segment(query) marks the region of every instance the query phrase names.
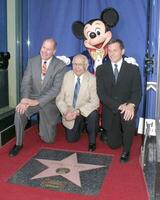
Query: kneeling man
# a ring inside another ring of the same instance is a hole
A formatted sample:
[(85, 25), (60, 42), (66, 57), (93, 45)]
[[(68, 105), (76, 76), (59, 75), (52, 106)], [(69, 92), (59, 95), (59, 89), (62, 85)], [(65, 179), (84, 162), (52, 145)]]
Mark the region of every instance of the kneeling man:
[(80, 135), (84, 127), (86, 127), (88, 134), (89, 139), (88, 150), (93, 152), (96, 148), (96, 135), (98, 124), (98, 114), (97, 110), (99, 106), (99, 99), (97, 95), (96, 86), (96, 79), (94, 75), (87, 71), (88, 65), (88, 60), (86, 56), (79, 54), (73, 58), (72, 65), (73, 70), (70, 71), (65, 74), (60, 93), (59, 94), (56, 99), (56, 104), (60, 111), (62, 115), (62, 122), (65, 128), (66, 132), (66, 138), (68, 142), (75, 142), (80, 139)]

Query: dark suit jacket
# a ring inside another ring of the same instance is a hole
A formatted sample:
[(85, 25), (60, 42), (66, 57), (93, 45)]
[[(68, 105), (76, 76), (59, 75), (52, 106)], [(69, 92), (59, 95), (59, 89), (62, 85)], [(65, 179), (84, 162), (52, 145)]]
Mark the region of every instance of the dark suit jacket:
[(136, 65), (130, 64), (125, 61), (123, 61), (118, 77), (117, 81), (115, 84), (114, 76), (111, 63), (109, 60), (107, 63), (103, 64), (97, 68), (96, 74), (97, 82), (97, 92), (103, 107), (102, 114), (102, 125), (106, 130), (110, 129), (112, 123), (112, 119), (113, 115), (117, 113), (119, 105), (124, 103), (126, 102), (135, 104), (136, 111), (138, 107), (141, 99), (142, 93), (141, 82), (141, 78), (140, 74), (139, 69)]

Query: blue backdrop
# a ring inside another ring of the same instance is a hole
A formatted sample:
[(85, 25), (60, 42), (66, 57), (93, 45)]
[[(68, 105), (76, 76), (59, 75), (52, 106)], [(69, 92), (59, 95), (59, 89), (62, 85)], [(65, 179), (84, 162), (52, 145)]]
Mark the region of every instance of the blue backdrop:
[(58, 42), (57, 55), (63, 55), (70, 56), (82, 51), (83, 46), (79, 40), (72, 34), (71, 28), (73, 21), (80, 20), (85, 22), (93, 18), (99, 18), (101, 13), (104, 8), (110, 7), (114, 7), (118, 12), (120, 17), (119, 22), (112, 30), (114, 37), (119, 37), (124, 41), (126, 49), (128, 55), (135, 57), (142, 66), (146, 47), (147, 16), (147, 0), (136, 1), (138, 0), (124, 0), (119, 3), (119, 0), (67, 0), (28, 0), (28, 37), (30, 41), (29, 56), (32, 56), (37, 54), (39, 50), (42, 40), (47, 37), (54, 37)]
[[(58, 44), (56, 55), (64, 55), (70, 57), (84, 50), (83, 42), (79, 40), (72, 34), (71, 28), (73, 22), (78, 20), (85, 22), (93, 18), (99, 18), (103, 9), (110, 7), (115, 8), (119, 14), (119, 23), (112, 29), (113, 37), (122, 39), (124, 42), (126, 51), (126, 55), (136, 58), (139, 65), (142, 77), (142, 82), (144, 90), (144, 94), (146, 92), (145, 79), (146, 74), (144, 72), (145, 67), (144, 60), (146, 52), (148, 20), (148, 10), (151, 15), (149, 41), (149, 55), (154, 54), (154, 71), (147, 76), (147, 81), (151, 83), (156, 81), (157, 40), (158, 24), (158, 18), (159, 4), (158, 0), (151, 0), (151, 8), (148, 9), (148, 0), (143, 0), (139, 1), (135, 0), (125, 0), (121, 1), (117, 0), (44, 0), (23, 0), (23, 68), (25, 68), (28, 57), (30, 57), (38, 54), (43, 40), (44, 38), (53, 37), (57, 40)], [(142, 101), (139, 110), (139, 117), (144, 114), (144, 109), (146, 110), (145, 114), (147, 117), (154, 118), (155, 100), (155, 95), (156, 93), (152, 86), (147, 94), (147, 105), (145, 109)]]
[(7, 3), (6, 5), (6, 0), (0, 0), (0, 52), (4, 52), (7, 51), (7, 14), (6, 7)]

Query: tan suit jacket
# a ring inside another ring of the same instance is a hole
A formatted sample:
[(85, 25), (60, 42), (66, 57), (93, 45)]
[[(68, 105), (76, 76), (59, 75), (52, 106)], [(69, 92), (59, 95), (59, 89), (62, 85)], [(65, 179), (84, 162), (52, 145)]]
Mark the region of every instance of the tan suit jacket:
[[(83, 75), (82, 82), (81, 80), (81, 85), (78, 97), (77, 99), (76, 108), (80, 109), (81, 113), (84, 117), (86, 117), (93, 111), (99, 108), (99, 99), (97, 95), (96, 80), (95, 76), (90, 73), (91, 72), (86, 71)], [(62, 121), (63, 124), (66, 128), (71, 129), (73, 128), (75, 120), (70, 121), (66, 121), (63, 116), (63, 114), (67, 112), (67, 111), (71, 111), (75, 109), (72, 107), (73, 98), (74, 94), (74, 83), (75, 77), (73, 72), (72, 70), (68, 72), (67, 72), (64, 77), (60, 93), (59, 94), (56, 99), (56, 104), (62, 115)]]

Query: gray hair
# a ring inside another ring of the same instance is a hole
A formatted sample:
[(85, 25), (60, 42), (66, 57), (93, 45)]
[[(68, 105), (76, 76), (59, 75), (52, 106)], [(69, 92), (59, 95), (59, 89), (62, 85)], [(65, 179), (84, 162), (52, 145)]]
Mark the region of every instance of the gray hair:
[(85, 65), (88, 67), (89, 64), (88, 59), (85, 55), (81, 54), (78, 54), (74, 56), (72, 62), (73, 64), (76, 58), (78, 58), (82, 59)]

